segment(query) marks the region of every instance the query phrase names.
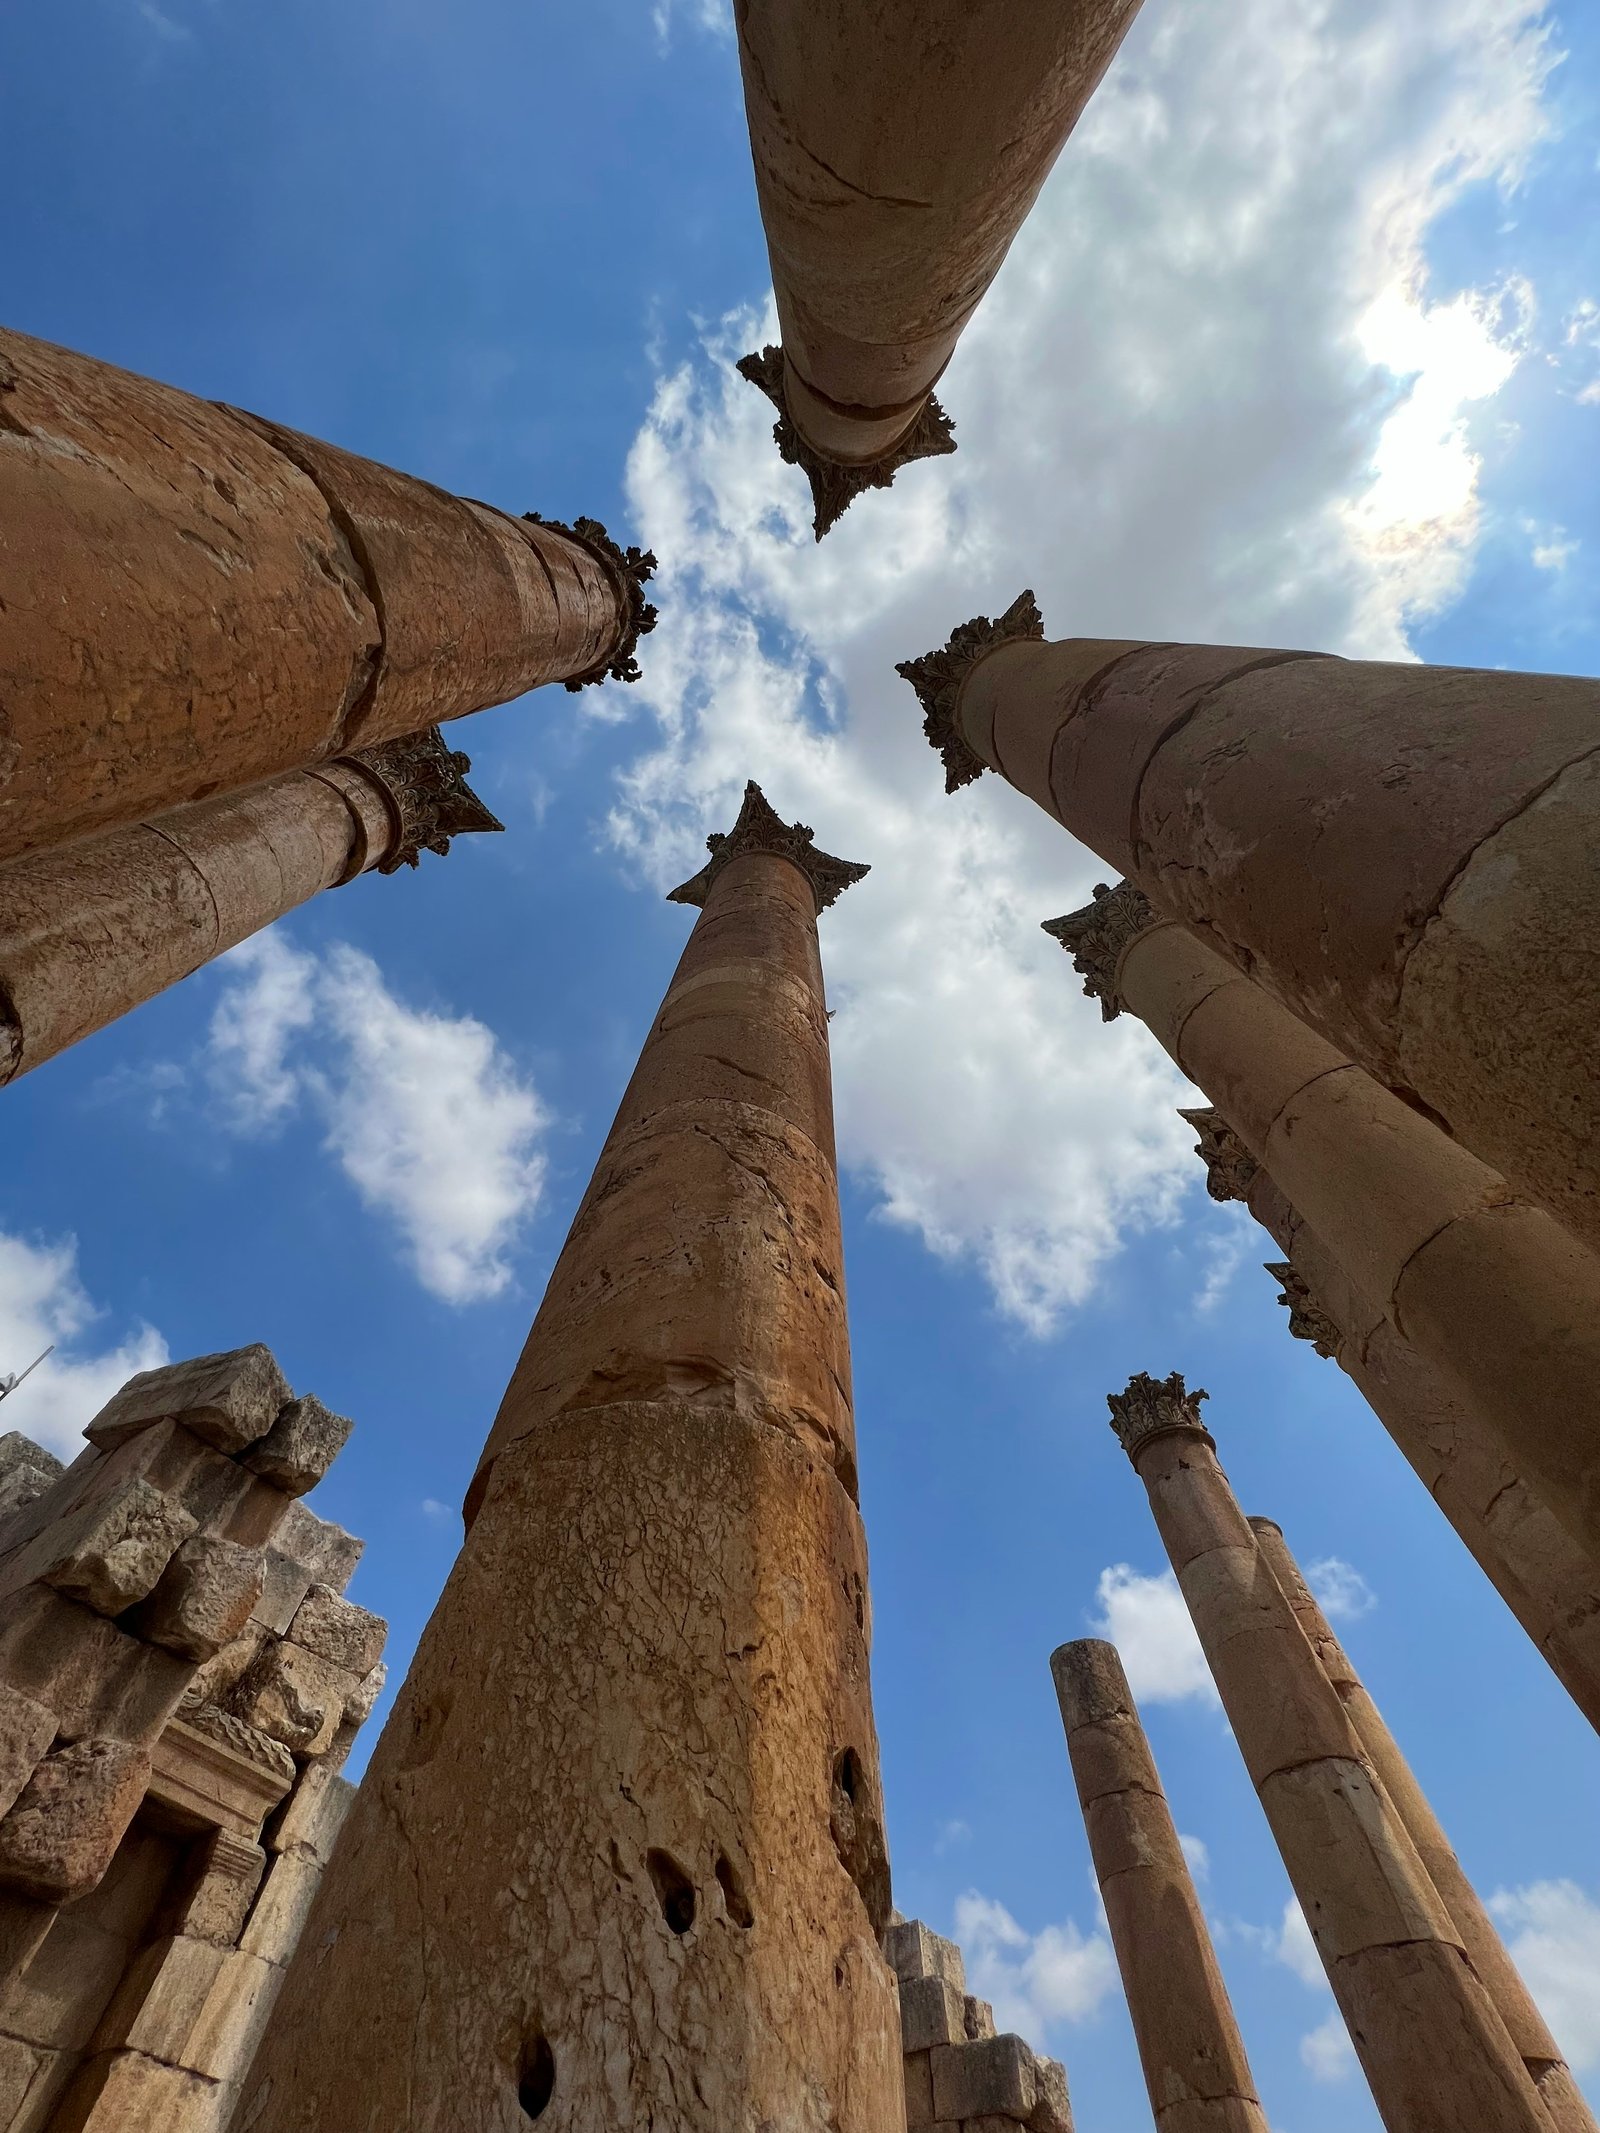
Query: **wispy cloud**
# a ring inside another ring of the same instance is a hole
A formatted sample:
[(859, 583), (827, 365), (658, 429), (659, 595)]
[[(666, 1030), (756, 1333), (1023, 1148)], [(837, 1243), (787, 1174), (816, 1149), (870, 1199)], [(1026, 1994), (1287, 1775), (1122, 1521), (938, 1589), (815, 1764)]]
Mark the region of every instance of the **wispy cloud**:
[(970, 1991), (993, 2004), (998, 2029), (1017, 2033), (1042, 2050), (1055, 2027), (1093, 2019), (1117, 1985), (1117, 1969), (1108, 1938), (1101, 1932), (1086, 1934), (1071, 1921), (1028, 1933), (1002, 1904), (971, 1889), (956, 1899), (955, 1936), (962, 1946)]
[(17, 1429), (68, 1461), (82, 1449), (81, 1430), (131, 1375), (169, 1360), (167, 1345), (158, 1331), (140, 1321), (109, 1345), (96, 1345), (94, 1335), (108, 1315), (86, 1293), (78, 1272), (77, 1241), (70, 1235), (46, 1241), (0, 1231), (0, 1374), (18, 1375), (53, 1343), (55, 1351), (0, 1404), (0, 1431)]
[(1333, 1621), (1355, 1621), (1372, 1612), (1378, 1604), (1377, 1597), (1362, 1573), (1338, 1556), (1329, 1556), (1306, 1565), (1305, 1574), (1307, 1582), (1325, 1614)]
[(1116, 1645), (1135, 1698), (1144, 1703), (1169, 1703), (1190, 1700), (1219, 1705), (1216, 1688), (1175, 1576), (1170, 1570), (1153, 1575), (1142, 1574), (1123, 1562), (1101, 1570), (1097, 1586), (1098, 1612), (1090, 1618), (1093, 1631)]
[(1585, 2072), (1600, 2066), (1600, 1901), (1570, 1879), (1541, 1881), (1494, 1893), (1488, 1905), (1509, 1936), (1509, 1952), (1575, 2071)]

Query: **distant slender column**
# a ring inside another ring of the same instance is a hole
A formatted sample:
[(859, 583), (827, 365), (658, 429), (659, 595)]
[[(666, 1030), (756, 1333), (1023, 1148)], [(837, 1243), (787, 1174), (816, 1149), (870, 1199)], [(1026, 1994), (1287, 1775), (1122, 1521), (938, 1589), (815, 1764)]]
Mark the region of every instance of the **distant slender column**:
[(1197, 1404), (1177, 1373), (1161, 1382), (1139, 1373), (1110, 1403), (1114, 1430), (1149, 1492), (1151, 1506), (1226, 1712), (1388, 2133), (1549, 2133), (1549, 2121), (1502, 2018), (1465, 1953), (1458, 1933), (1233, 1497)]
[(1126, 1009), (1134, 1013), (1223, 1114), (1365, 1296), (1446, 1381), (1587, 1553), (1600, 1560), (1600, 1261), (1547, 1213), (1519, 1202), (1501, 1179), (1339, 1053), (1182, 926), (1158, 917), (1140, 891), (1125, 883), (1083, 910), (1045, 926), (1067, 949), (1107, 1019)]
[(1600, 1587), (1592, 1559), (1508, 1462), (1501, 1434), (1476, 1414), (1368, 1300), (1358, 1296), (1341, 1267), (1214, 1107), (1181, 1113), (1196, 1129), (1213, 1199), (1242, 1201), (1287, 1256), (1266, 1269), (1279, 1282), (1292, 1334), (1339, 1362), (1461, 1539), (1590, 1723), (1600, 1730)]
[(247, 786), (289, 770), (408, 735), (546, 684), (633, 677), (635, 640), (654, 620), (641, 591), (655, 559), (614, 545), (597, 521), (523, 521), (298, 433), (13, 332), (0, 335), (0, 861)]
[(1137, 12), (1139, 0), (1071, 0), (1019, 7), (988, 0), (751, 0), (735, 10), (757, 190), (769, 251), (782, 342), (739, 365), (780, 408), (779, 449), (811, 478), (819, 540), (863, 488), (884, 486), (910, 460), (953, 450), (951, 427), (931, 393), (1066, 140)]
[(818, 911), (864, 870), (818, 854), (807, 831), (782, 825), (752, 786), (736, 828), (677, 899), (702, 907), (545, 1294), (469, 1495), (470, 1529), (324, 1879), (237, 2121), (253, 2133), (396, 2133), (396, 2129), (510, 2128), (544, 2115), (564, 2133), (775, 2127), (882, 2133), (905, 2125), (896, 1985), (880, 1949), (891, 1899), (869, 1688), (866, 1559), (859, 1515)]
[(1595, 2133), (1596, 2124), (1545, 2021), (1504, 1946), (1419, 1783), (1311, 1591), (1279, 1527), (1271, 1519), (1251, 1518), (1248, 1522), (1265, 1561), (1343, 1705), (1366, 1754), (1457, 1929), (1475, 1971), (1498, 2010), (1558, 2133)]
[(1457, 1139), (1595, 1246), (1600, 1244), (1600, 869), (1600, 680), (1343, 660), (1298, 652), (1071, 639), (1047, 644), (1030, 593), (995, 624), (982, 617), (958, 630), (945, 649), (899, 668), (916, 686), (952, 789), (991, 766), (1383, 1083), (1437, 1116)]
[(1050, 1660), (1077, 1789), (1158, 2133), (1267, 2133), (1267, 2123), (1188, 1867), (1116, 1647), (1096, 1639), (1059, 1646)]
[(469, 758), (446, 749), (437, 731), (290, 773), (244, 793), (190, 805), (144, 823), (31, 855), (0, 869), (0, 1082), (18, 1077), (182, 979), (321, 891), (373, 870), (386, 873), (417, 863), (421, 850), (446, 851), (453, 835), (502, 827), (463, 782)]

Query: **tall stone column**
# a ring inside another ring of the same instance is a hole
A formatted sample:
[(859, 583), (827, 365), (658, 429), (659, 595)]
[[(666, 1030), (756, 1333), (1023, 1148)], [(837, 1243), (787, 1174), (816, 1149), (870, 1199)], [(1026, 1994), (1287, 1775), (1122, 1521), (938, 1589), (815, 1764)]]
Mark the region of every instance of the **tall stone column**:
[(1279, 1283), (1292, 1333), (1337, 1362), (1354, 1383), (1467, 1548), (1590, 1723), (1600, 1730), (1600, 1591), (1593, 1560), (1509, 1463), (1500, 1434), (1472, 1411), (1373, 1304), (1358, 1294), (1326, 1248), (1214, 1108), (1182, 1113), (1197, 1129), (1213, 1198), (1243, 1201), (1288, 1257), (1266, 1268)]
[(328, 1870), (237, 2123), (255, 2133), (390, 2133), (399, 2126), (515, 2128), (545, 2115), (565, 2133), (645, 2133), (645, 2128), (782, 2126), (797, 2133), (880, 2133), (904, 2122), (895, 1981), (880, 1949), (891, 1900), (868, 1675), (866, 1559), (858, 1507), (824, 999), (815, 915), (864, 870), (816, 852), (809, 831), (781, 824), (752, 785), (733, 834), (711, 839), (711, 863), (675, 895), (701, 910), (551, 1279), (469, 1495), (469, 1532)]
[(990, 0), (753, 0), (735, 10), (753, 159), (782, 339), (738, 366), (777, 404), (779, 451), (810, 477), (819, 540), (862, 489), (887, 486), (909, 461), (954, 450), (950, 424), (931, 393), (1057, 157), (1137, 11), (1139, 0), (1064, 0), (1062, 5), (1017, 7)]
[(1180, 1374), (1159, 1382), (1142, 1373), (1109, 1400), (1114, 1430), (1148, 1491), (1151, 1507), (1227, 1715), (1388, 2133), (1549, 2133), (1549, 2119), (1512, 2040), (1341, 1704), (1260, 1552), (1215, 1456), (1215, 1445)]
[(248, 791), (190, 805), (147, 822), (29, 855), (0, 870), (0, 1083), (17, 1077), (164, 990), (325, 889), (373, 870), (386, 873), (417, 863), (422, 849), (444, 852), (453, 836), (503, 827), (463, 781), (469, 758), (448, 750), (436, 730), (278, 777)]
[(1279, 1527), (1271, 1519), (1251, 1518), (1248, 1522), (1264, 1559), (1344, 1708), (1367, 1757), (1459, 1933), (1473, 1967), (1496, 2006), (1558, 2133), (1595, 2133), (1595, 2122), (1545, 2021), (1504, 1946), (1412, 1770), (1311, 1591)]
[(1058, 1647), (1050, 1662), (1090, 1848), (1131, 2017), (1157, 2133), (1268, 2133), (1267, 2123), (1187, 1864), (1119, 1656), (1109, 1642), (1082, 1640)]
[(1296, 652), (1068, 639), (1047, 644), (1030, 593), (996, 623), (982, 616), (957, 631), (945, 649), (899, 668), (916, 686), (952, 789), (991, 766), (1384, 1084), (1436, 1116), (1459, 1141), (1593, 1245), (1600, 1244), (1600, 1089), (1594, 1036), (1600, 1002), (1600, 680), (1345, 660)]
[(1070, 953), (1107, 1020), (1125, 1008), (1135, 1014), (1231, 1124), (1345, 1270), (1354, 1289), (1373, 1303), (1480, 1420), (1481, 1427), (1593, 1559), (1600, 1558), (1600, 1421), (1593, 1390), (1600, 1381), (1600, 1260), (1544, 1211), (1519, 1202), (1503, 1180), (1334, 1049), (1184, 927), (1158, 917), (1143, 894), (1126, 882), (1114, 891), (1101, 888), (1088, 908), (1045, 926)]
[(292, 769), (408, 735), (543, 685), (634, 677), (634, 643), (655, 618), (641, 591), (655, 559), (614, 545), (596, 521), (519, 520), (299, 433), (16, 333), (0, 332), (0, 697), (0, 860), (241, 788)]

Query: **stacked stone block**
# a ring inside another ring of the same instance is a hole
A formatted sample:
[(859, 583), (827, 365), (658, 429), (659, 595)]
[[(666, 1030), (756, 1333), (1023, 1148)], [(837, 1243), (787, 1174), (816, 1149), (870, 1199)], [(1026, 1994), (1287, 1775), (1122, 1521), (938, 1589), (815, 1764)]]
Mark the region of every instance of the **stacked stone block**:
[(887, 1951), (899, 1982), (908, 2133), (1014, 2133), (1019, 2125), (1034, 2133), (1073, 2133), (1065, 2070), (1058, 2062), (1037, 2056), (1019, 2035), (996, 2034), (992, 2008), (967, 1992), (961, 1949), (920, 1922), (897, 1920), (888, 1928)]

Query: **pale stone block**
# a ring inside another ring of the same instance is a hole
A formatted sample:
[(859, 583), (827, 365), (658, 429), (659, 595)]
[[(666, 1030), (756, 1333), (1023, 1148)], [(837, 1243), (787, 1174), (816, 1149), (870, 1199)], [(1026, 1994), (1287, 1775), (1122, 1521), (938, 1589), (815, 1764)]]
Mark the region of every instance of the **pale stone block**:
[(964, 2033), (968, 2041), (983, 2041), (994, 2037), (997, 2033), (992, 2007), (989, 2003), (967, 1994), (963, 2002)]
[(185, 2064), (193, 2071), (221, 2081), (237, 2081), (248, 2066), (269, 2019), (285, 1973), (274, 1964), (246, 1951), (228, 1953), (187, 2046)]
[(364, 1551), (364, 1542), (309, 1510), (303, 1502), (295, 1501), (289, 1505), (275, 1533), (278, 1548), (309, 1570), (312, 1579), (343, 1593)]
[(218, 1830), (207, 1840), (198, 1875), (174, 1922), (179, 1933), (226, 1948), (237, 1944), (265, 1869), (266, 1855), (262, 1847), (225, 1830)]
[(917, 2133), (933, 2124), (932, 2078), (930, 2056), (926, 2051), (906, 2054), (904, 2062), (907, 2133)]
[(0, 1817), (8, 1811), (57, 1735), (56, 1713), (42, 1702), (0, 1682)]
[(241, 1451), (267, 1434), (292, 1393), (269, 1350), (259, 1343), (241, 1349), (162, 1366), (136, 1375), (107, 1404), (84, 1432), (91, 1442), (108, 1448), (155, 1422), (174, 1417), (207, 1442), (229, 1453)]
[(1008, 2033), (991, 2039), (935, 2049), (931, 2055), (934, 2105), (939, 2116), (960, 2121), (992, 2114), (1026, 2121), (1037, 2103), (1038, 2087), (1034, 2056), (1020, 2037)]
[(177, 2063), (224, 1961), (224, 1949), (203, 1940), (181, 1936), (162, 1939), (138, 1951), (93, 2036), (92, 2049), (103, 2052), (125, 2047), (170, 2064)]
[(344, 1714), (344, 1726), (356, 1731), (370, 1717), (387, 1682), (389, 1668), (380, 1662), (364, 1678), (346, 1703)]
[(1066, 2069), (1060, 2062), (1040, 2056), (1034, 2060), (1038, 2092), (1034, 2110), (1029, 2119), (1030, 2133), (1074, 2133)]
[(308, 1396), (292, 1400), (284, 1407), (267, 1433), (245, 1455), (245, 1464), (290, 1496), (301, 1497), (325, 1476), (354, 1427), (349, 1419), (333, 1413), (318, 1400)]
[(239, 1944), (246, 1952), (286, 1967), (324, 1872), (322, 1862), (312, 1857), (286, 1854), (274, 1859)]
[(283, 1551), (277, 1544), (264, 1550), (264, 1575), (262, 1592), (254, 1610), (253, 1619), (276, 1634), (284, 1634), (311, 1585), (312, 1579), (308, 1568)]
[(196, 2133), (217, 2123), (212, 2114), (218, 2085), (188, 2071), (161, 2063), (132, 2050), (100, 2055), (80, 2068), (64, 2100), (50, 2122), (49, 2133)]
[(360, 1676), (287, 1641), (266, 1646), (252, 1671), (233, 1691), (233, 1708), (239, 1716), (298, 1755), (313, 1758), (330, 1745), (342, 1719), (346, 1703), (360, 1685)]
[(936, 2046), (962, 2043), (966, 2040), (963, 1994), (943, 1977), (902, 1978), (899, 1988), (903, 2050), (908, 2053), (926, 2052)]
[(94, 1887), (104, 1874), (147, 1788), (151, 1756), (142, 1748), (117, 1740), (90, 1739), (74, 1742), (43, 1759), (12, 1809), (0, 1822), (0, 1882), (37, 1901), (63, 1902)]
[(278, 1854), (299, 1854), (326, 1864), (355, 1794), (355, 1786), (320, 1762), (306, 1768), (266, 1839), (269, 1850)]
[(898, 1977), (904, 1980), (927, 1977), (941, 1977), (961, 1991), (965, 1988), (964, 1962), (960, 1948), (953, 1942), (935, 1933), (919, 1919), (892, 1923), (886, 1937), (886, 1954)]
[(7, 1514), (37, 1500), (65, 1470), (63, 1463), (17, 1430), (0, 1434), (0, 1546), (4, 1545), (3, 1521)]
[(133, 1625), (141, 1635), (157, 1644), (203, 1664), (244, 1631), (261, 1596), (265, 1566), (262, 1552), (203, 1532), (187, 1539), (177, 1550)]
[(108, 1617), (116, 1616), (151, 1592), (181, 1543), (196, 1531), (196, 1520), (176, 1500), (141, 1478), (134, 1478), (106, 1499), (87, 1505), (40, 1536), (13, 1567), (19, 1579), (25, 1565), (55, 1589)]
[(29, 2043), (15, 2037), (0, 2035), (0, 2125), (9, 2129), (19, 2116), (28, 2093), (42, 2065), (49, 2056), (47, 2048)]
[(370, 1673), (381, 1657), (387, 1634), (387, 1622), (344, 1598), (326, 1584), (312, 1583), (287, 1632), (291, 1641), (363, 1678)]
[(95, 1735), (130, 1740), (151, 1740), (161, 1732), (190, 1682), (193, 1670), (189, 1663), (133, 1637), (106, 1618), (44, 1585), (31, 1585), (0, 1599), (0, 1679), (56, 1712), (58, 1734), (69, 1739)]

